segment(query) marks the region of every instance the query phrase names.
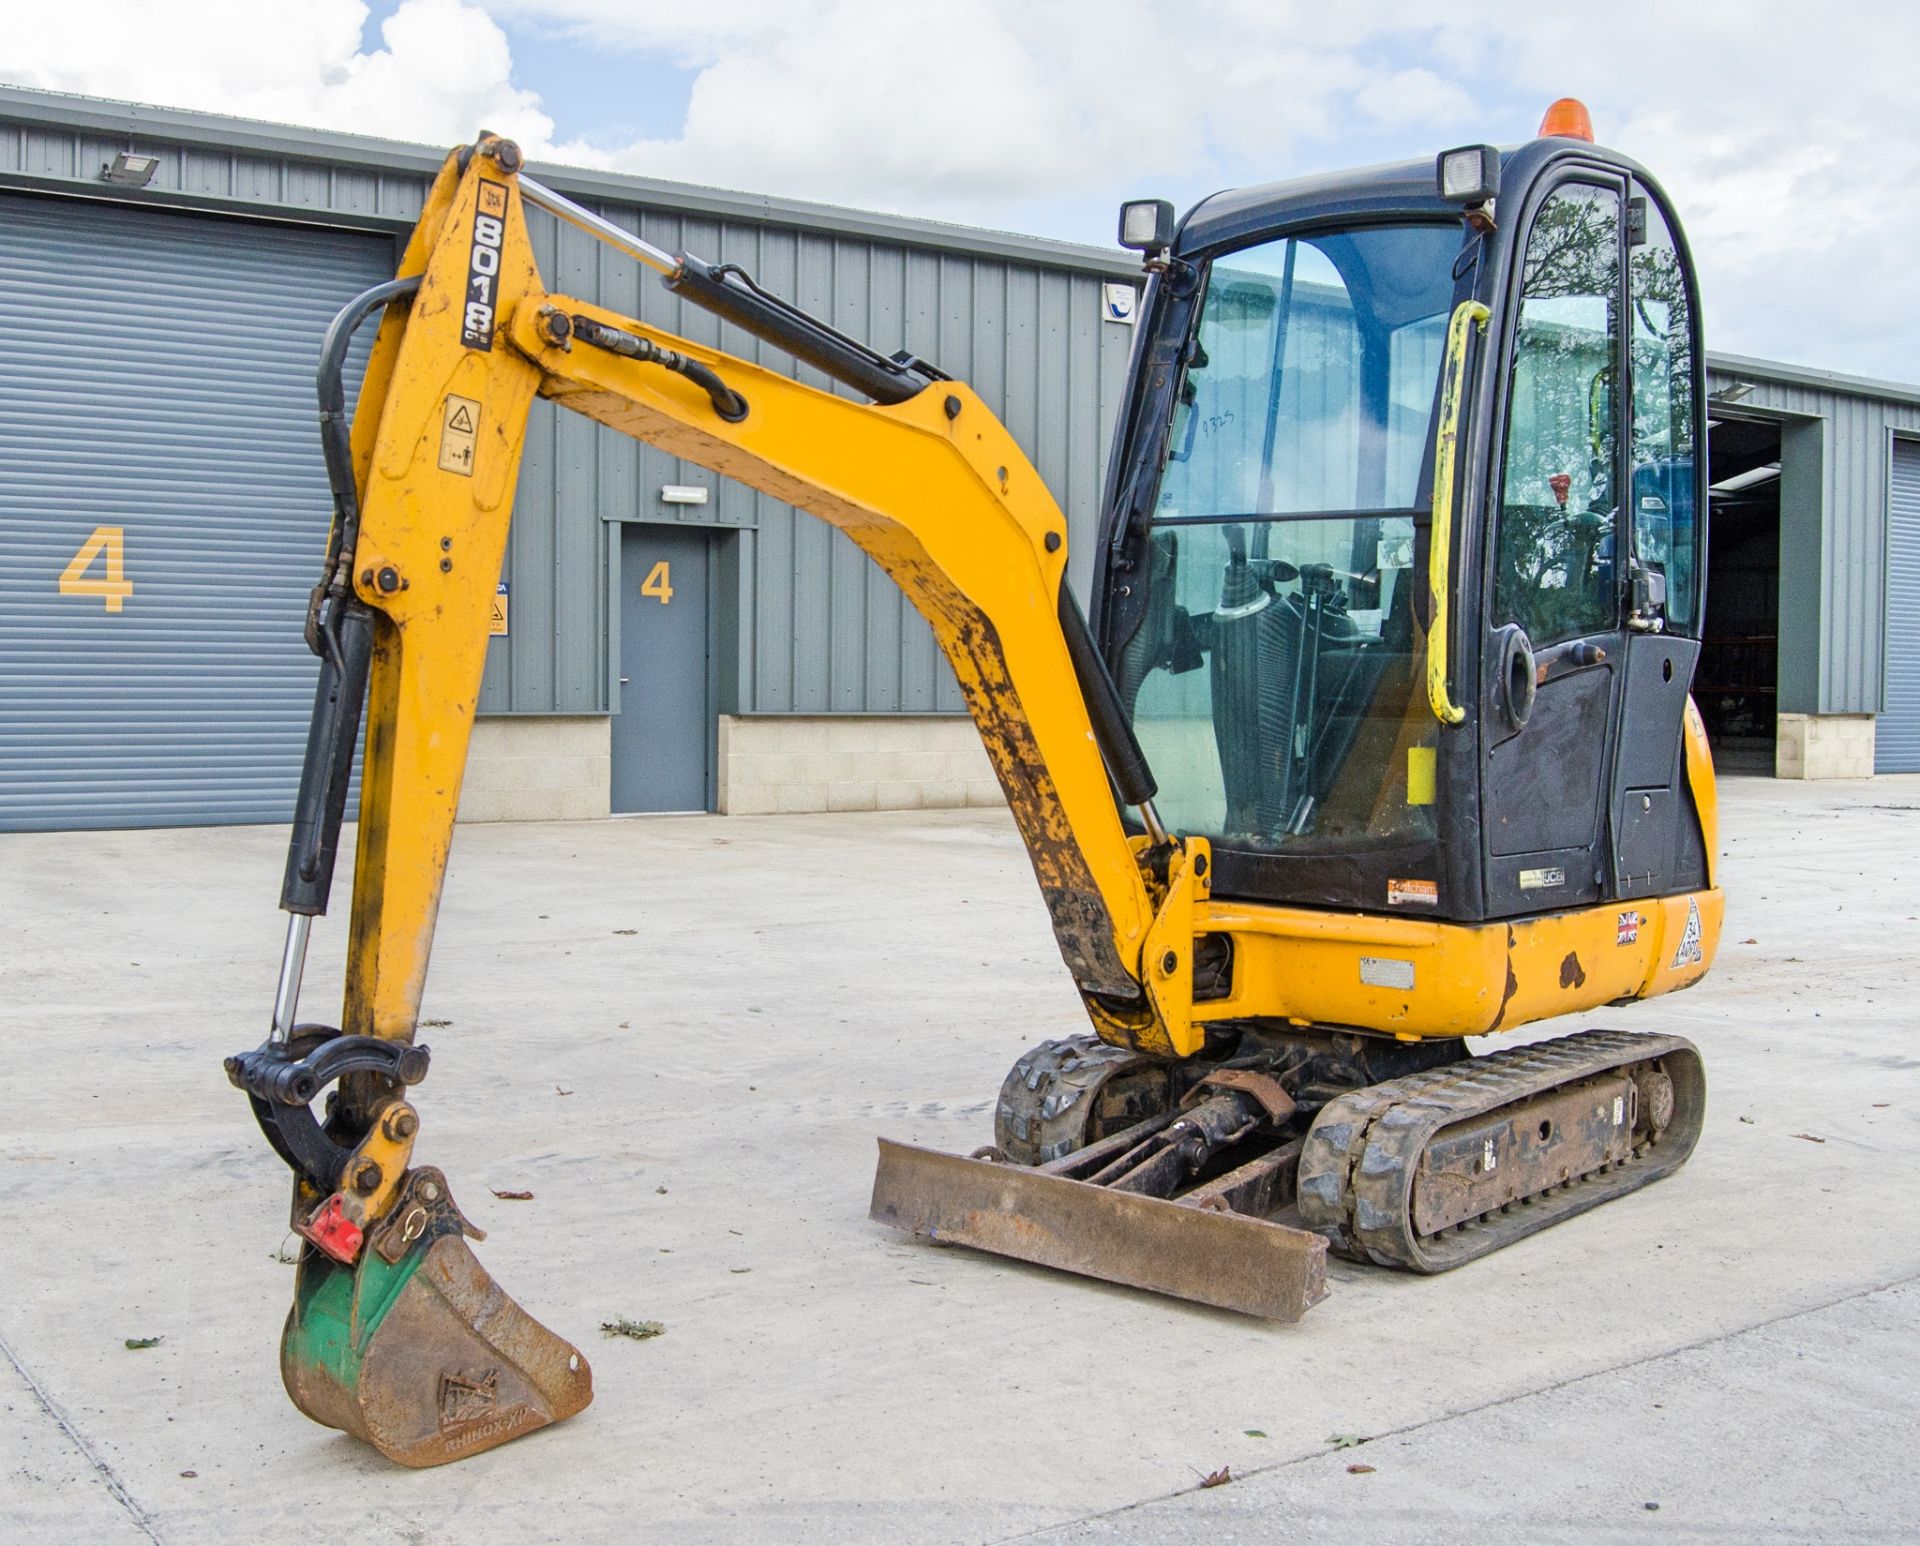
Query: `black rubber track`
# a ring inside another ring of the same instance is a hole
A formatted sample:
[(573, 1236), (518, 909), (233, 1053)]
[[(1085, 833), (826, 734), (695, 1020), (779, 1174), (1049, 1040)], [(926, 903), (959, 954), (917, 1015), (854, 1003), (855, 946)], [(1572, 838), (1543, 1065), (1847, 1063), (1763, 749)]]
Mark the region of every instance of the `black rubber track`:
[[(1697, 1141), (1705, 1114), (1705, 1073), (1696, 1047), (1681, 1037), (1594, 1029), (1366, 1087), (1327, 1104), (1308, 1134), (1299, 1166), (1298, 1203), (1304, 1225), (1326, 1236), (1334, 1252), (1352, 1259), (1429, 1274), (1450, 1270), (1670, 1174), (1685, 1162)], [(1676, 1109), (1667, 1127), (1634, 1150), (1632, 1156), (1429, 1236), (1418, 1235), (1412, 1221), (1412, 1189), (1424, 1150), (1441, 1130), (1586, 1079), (1655, 1062), (1672, 1079)]]

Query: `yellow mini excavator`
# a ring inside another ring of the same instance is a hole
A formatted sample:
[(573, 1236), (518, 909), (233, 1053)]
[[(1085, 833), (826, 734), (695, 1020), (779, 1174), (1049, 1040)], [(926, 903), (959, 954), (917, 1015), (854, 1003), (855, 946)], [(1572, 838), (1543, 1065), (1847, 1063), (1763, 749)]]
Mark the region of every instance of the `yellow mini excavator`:
[[(532, 181), (514, 144), (489, 135), (448, 156), (393, 280), (356, 299), (329, 331), (318, 376), (335, 520), (306, 623), (320, 676), (281, 900), (291, 918), (269, 1038), (226, 1065), (295, 1180), (292, 1225), (306, 1240), (280, 1357), (300, 1410), (416, 1467), (458, 1459), (572, 1414), (592, 1398), (585, 1359), (506, 1296), (479, 1264), (444, 1175), (411, 1162), (428, 1051), (414, 1036), (530, 405), (536, 394), (790, 503), (847, 532), (932, 623), (1004, 789), (1092, 1033), (1035, 1047), (1005, 1079), (992, 1144), (967, 1158), (882, 1142), (871, 1214), (899, 1228), (1253, 1314), (1291, 1320), (1323, 1296), (1326, 1250), (1393, 1268), (1441, 1272), (1674, 1171), (1697, 1141), (1705, 1098), (1699, 1055), (1677, 1036), (1597, 1030), (1471, 1057), (1464, 1040), (1690, 986), (1709, 969), (1721, 927), (1713, 769), (1690, 695), (1702, 615), (1705, 408), (1699, 306), (1685, 239), (1661, 188), (1637, 164), (1594, 145), (1578, 103), (1558, 103), (1532, 143), (1214, 195), (1177, 222), (1164, 201), (1124, 205), (1120, 241), (1143, 254), (1148, 284), (1097, 537), (1090, 621), (1066, 585), (1066, 520), (1009, 432), (968, 388), (911, 354), (881, 354), (767, 293), (739, 268), (661, 251)], [(845, 396), (543, 288), (527, 236), (530, 206), (656, 269), (669, 289), (826, 374)], [(344, 1003), (339, 1026), (295, 1022), (310, 922), (325, 912), (361, 717), (365, 747)], [(382, 317), (350, 425), (341, 374), (355, 328)]]

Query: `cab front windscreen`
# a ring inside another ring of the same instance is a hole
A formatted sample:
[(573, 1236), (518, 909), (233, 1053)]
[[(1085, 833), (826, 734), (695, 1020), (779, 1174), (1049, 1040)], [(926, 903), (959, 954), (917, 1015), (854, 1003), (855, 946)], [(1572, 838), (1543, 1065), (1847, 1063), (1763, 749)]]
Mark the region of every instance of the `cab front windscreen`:
[(1422, 494), (1461, 231), (1457, 224), (1383, 226), (1286, 238), (1223, 254), (1210, 262), (1172, 413), (1153, 507), (1147, 602), (1133, 636), (1116, 642), (1116, 673), (1159, 788), (1159, 812), (1170, 827), (1243, 849), (1323, 852), (1433, 837), (1435, 727), (1424, 700), (1425, 632), (1414, 607), (1416, 531), (1425, 525)]

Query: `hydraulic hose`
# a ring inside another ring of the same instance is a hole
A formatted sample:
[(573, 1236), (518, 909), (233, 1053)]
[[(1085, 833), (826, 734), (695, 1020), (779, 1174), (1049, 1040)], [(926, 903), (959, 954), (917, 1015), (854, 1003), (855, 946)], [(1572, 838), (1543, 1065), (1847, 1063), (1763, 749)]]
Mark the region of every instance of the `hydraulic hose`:
[(310, 600), (306, 629), (307, 643), (321, 660), (283, 882), (281, 908), (295, 916), (326, 913), (372, 656), (372, 611), (350, 594), (350, 572), (358, 535), (359, 509), (350, 442), (351, 422), (345, 407), (344, 366), (354, 335), (371, 314), (419, 290), (419, 275), (379, 284), (353, 299), (335, 316), (323, 340), (316, 382), (323, 453), (334, 509), (325, 571)]
[(358, 295), (333, 318), (324, 337), (316, 378), (323, 455), (334, 506), (334, 520), (328, 552), (326, 584), (336, 584), (342, 554), (348, 557), (348, 568), (358, 539), (359, 509), (351, 455), (351, 420), (345, 409), (344, 364), (357, 330), (372, 313), (399, 299), (410, 297), (420, 288), (421, 275), (387, 281)]
[(1076, 677), (1089, 717), (1095, 740), (1122, 800), (1128, 805), (1148, 809), (1158, 789), (1105, 662), (1095, 644), (1074, 593), (1062, 579), (1057, 613)]

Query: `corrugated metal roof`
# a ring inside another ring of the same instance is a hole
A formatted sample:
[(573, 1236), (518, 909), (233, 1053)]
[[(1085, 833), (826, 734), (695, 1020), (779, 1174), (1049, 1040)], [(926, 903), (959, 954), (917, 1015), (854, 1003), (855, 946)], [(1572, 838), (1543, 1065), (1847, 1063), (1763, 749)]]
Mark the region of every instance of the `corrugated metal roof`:
[[(536, 161), (528, 167), (544, 182), (577, 199), (626, 203), (677, 211), (689, 216), (768, 224), (1016, 260), (1024, 263), (1138, 278), (1139, 261), (1127, 253), (1016, 233)], [(442, 163), (447, 149), (371, 137), (104, 99), (0, 85), (0, 121), (66, 129), (78, 135), (111, 138), (116, 149), (141, 139), (140, 150), (153, 151), (157, 140), (189, 152), (198, 149), (266, 159), (351, 168), (375, 179), (386, 173), (427, 181)], [(263, 214), (276, 207), (297, 215), (312, 213), (311, 200), (289, 195), (269, 181), (243, 189), (204, 187), (202, 193), (256, 203)], [(65, 175), (89, 181), (102, 196), (118, 192), (98, 183), (97, 168), (75, 167)], [(164, 153), (159, 193), (196, 192), (189, 184), (168, 188)], [(416, 195), (411, 209), (394, 209), (394, 219), (410, 224), (420, 204)]]

